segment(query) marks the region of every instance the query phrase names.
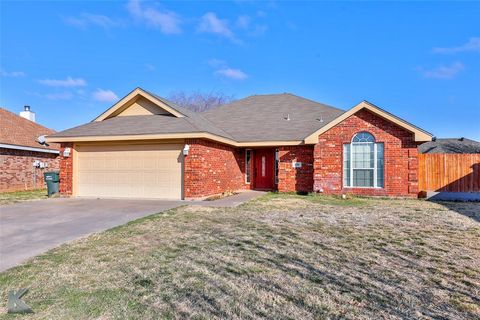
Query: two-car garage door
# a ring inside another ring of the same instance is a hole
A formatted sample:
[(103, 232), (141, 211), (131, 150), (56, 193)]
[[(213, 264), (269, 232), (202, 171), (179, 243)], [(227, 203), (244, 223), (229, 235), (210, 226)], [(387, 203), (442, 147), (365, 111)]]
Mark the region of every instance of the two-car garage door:
[(76, 145), (76, 158), (74, 162), (78, 167), (73, 169), (76, 173), (74, 177), (75, 190), (76, 196), (96, 197), (146, 198), (182, 199), (182, 164), (183, 160), (181, 144), (154, 144), (150, 145)]

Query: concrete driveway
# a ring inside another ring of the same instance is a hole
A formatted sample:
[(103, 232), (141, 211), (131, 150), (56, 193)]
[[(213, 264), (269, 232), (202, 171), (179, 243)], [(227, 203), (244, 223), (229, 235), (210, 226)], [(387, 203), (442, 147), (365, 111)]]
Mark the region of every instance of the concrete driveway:
[(108, 229), (151, 214), (164, 211), (186, 203), (182, 201), (140, 200), (94, 199), (61, 198), (36, 201), (29, 201), (0, 207), (0, 272), (5, 270), (41, 253), (45, 252), (61, 244), (90, 234)]

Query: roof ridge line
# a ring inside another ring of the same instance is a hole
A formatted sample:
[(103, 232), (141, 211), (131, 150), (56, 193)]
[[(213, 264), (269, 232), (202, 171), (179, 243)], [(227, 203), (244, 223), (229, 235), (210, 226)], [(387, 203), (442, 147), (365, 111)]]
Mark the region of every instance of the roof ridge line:
[(312, 99), (301, 96), (291, 93), (285, 93), (285, 94), (293, 96), (297, 98), (303, 99), (303, 100), (311, 102), (322, 105), (323, 106), (333, 109), (345, 112), (347, 110), (340, 109), (336, 107), (332, 106), (331, 105), (316, 101)]
[(0, 106), (0, 110), (3, 110), (11, 114), (16, 117), (21, 119), (21, 121), (28, 121), (29, 124), (32, 124), (36, 126), (42, 127), (42, 128), (50, 130), (56, 132), (56, 130), (49, 128), (38, 123), (34, 121), (29, 120), (5, 108), (1, 107)]

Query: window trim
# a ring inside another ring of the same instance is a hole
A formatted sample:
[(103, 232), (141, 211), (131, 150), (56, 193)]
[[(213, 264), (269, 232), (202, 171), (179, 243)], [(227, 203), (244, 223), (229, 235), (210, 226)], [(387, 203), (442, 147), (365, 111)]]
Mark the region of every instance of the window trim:
[(280, 149), (276, 148), (274, 154), (274, 177), (275, 175), (274, 181), (277, 186), (279, 182), (279, 176), (278, 178), (279, 172), (279, 165), (280, 161), (279, 156), (279, 150)]
[[(377, 142), (374, 135), (367, 131), (359, 131), (353, 135), (349, 143), (344, 143), (343, 145), (349, 144), (349, 174), (350, 174), (349, 181), (349, 185), (345, 185), (345, 180), (343, 176), (345, 175), (345, 168), (342, 169), (342, 182), (343, 188), (356, 189), (354, 188), (363, 189), (385, 189), (385, 160), (383, 160), (383, 186), (378, 186), (378, 144), (383, 144), (383, 158), (385, 153), (385, 147), (383, 142)], [(354, 175), (353, 154), (354, 154), (352, 145), (355, 144), (373, 144), (373, 161), (374, 165), (373, 168), (362, 168), (359, 170), (373, 170), (373, 186), (353, 186)], [(361, 133), (368, 133), (373, 137), (374, 141), (372, 142), (353, 142), (354, 138)], [(342, 168), (345, 164), (345, 147), (342, 147), (342, 157), (343, 155)]]
[[(251, 180), (252, 169), (251, 171), (252, 153), (253, 155), (252, 149), (245, 149), (245, 184), (251, 184)], [(251, 162), (249, 164), (247, 160), (247, 156), (248, 152), (250, 156), (250, 157), (249, 161)], [(249, 174), (247, 177), (247, 169), (248, 167)]]

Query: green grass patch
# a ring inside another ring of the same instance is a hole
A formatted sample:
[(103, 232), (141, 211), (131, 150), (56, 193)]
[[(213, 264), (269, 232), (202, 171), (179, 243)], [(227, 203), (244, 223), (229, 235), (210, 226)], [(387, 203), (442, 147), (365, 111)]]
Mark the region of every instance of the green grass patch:
[(0, 193), (0, 205), (4, 204), (8, 204), (22, 201), (29, 200), (46, 199), (48, 198), (47, 194), (47, 190), (43, 189), (38, 189), (36, 190), (24, 191), (10, 192), (6, 192)]

